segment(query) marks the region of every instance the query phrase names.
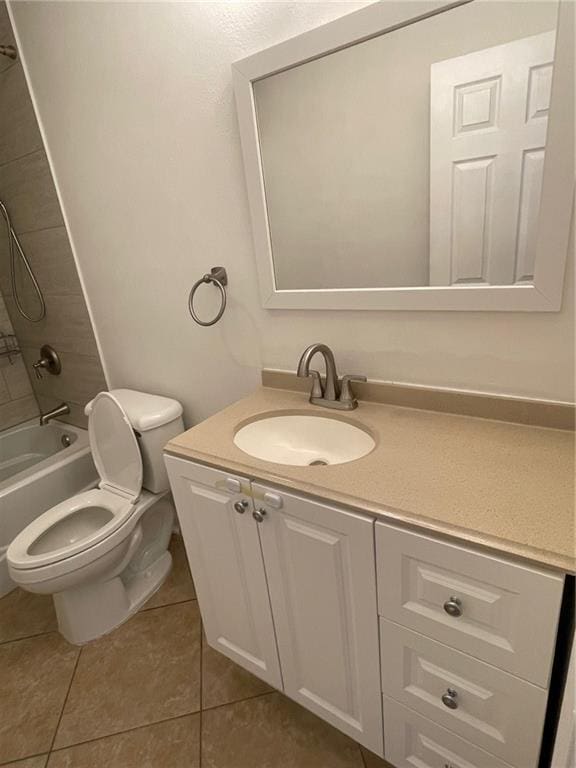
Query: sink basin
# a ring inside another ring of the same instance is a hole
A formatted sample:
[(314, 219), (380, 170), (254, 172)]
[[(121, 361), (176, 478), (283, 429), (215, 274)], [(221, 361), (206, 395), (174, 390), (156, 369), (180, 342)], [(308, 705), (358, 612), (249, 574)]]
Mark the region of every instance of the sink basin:
[(306, 415), (279, 415), (253, 421), (240, 428), (234, 438), (235, 445), (249, 455), (270, 462), (287, 465), (304, 466), (320, 466), (346, 463), (360, 458), (371, 452), (375, 446), (375, 441), (365, 430), (350, 423), (336, 419)]

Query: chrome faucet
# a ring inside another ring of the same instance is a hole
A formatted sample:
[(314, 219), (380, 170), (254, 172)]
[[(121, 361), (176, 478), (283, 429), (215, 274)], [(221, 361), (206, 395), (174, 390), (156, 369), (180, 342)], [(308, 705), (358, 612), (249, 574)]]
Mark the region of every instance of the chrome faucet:
[(70, 413), (70, 409), (69, 405), (63, 402), (58, 406), (51, 410), (45, 413), (40, 415), (40, 425), (42, 426), (48, 424), (51, 420)]
[[(313, 384), (309, 399), (312, 404), (340, 410), (354, 410), (358, 405), (357, 400), (353, 394), (350, 385), (350, 381), (366, 381), (366, 376), (346, 375), (339, 382), (334, 356), (330, 348), (324, 344), (317, 343), (310, 345), (303, 353), (298, 364), (297, 377), (313, 377)], [(323, 384), (320, 374), (317, 370), (310, 370), (310, 364), (312, 359), (316, 353), (322, 354), (325, 362), (326, 374), (325, 384)]]

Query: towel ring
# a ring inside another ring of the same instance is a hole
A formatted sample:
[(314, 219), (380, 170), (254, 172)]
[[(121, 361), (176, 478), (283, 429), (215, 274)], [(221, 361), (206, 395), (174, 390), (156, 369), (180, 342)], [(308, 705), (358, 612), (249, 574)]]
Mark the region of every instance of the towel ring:
[[(189, 311), (195, 322), (202, 326), (213, 326), (222, 316), (226, 307), (227, 296), (225, 287), (228, 283), (226, 269), (222, 267), (212, 267), (211, 271), (195, 282), (190, 291), (188, 302)], [(220, 290), (221, 298), (221, 306), (217, 314), (213, 319), (208, 321), (202, 320), (198, 317), (194, 309), (193, 302), (195, 293), (199, 286), (206, 283), (212, 283)]]

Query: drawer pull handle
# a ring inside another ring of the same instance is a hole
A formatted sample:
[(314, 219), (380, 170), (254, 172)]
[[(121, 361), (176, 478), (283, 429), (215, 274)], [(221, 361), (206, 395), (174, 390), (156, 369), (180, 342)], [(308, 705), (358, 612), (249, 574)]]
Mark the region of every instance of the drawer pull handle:
[(462, 615), (462, 605), (460, 599), (454, 596), (452, 596), (444, 603), (443, 607), (446, 613), (454, 617), (458, 617)]
[(253, 512), (253, 517), (258, 523), (262, 523), (266, 514), (267, 514), (265, 509), (261, 508)]
[(240, 514), (244, 514), (250, 503), (246, 500), (240, 500), (235, 502), (233, 506), (234, 506), (235, 511)]
[(448, 688), (446, 692), (442, 696), (442, 703), (450, 709), (454, 710), (458, 708), (457, 693), (454, 689)]

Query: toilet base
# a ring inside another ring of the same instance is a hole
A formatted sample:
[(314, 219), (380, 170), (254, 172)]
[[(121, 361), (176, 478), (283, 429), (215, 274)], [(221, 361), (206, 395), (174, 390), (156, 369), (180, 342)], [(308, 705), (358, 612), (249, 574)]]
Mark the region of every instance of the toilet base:
[(125, 572), (105, 582), (88, 583), (77, 588), (54, 594), (54, 603), (60, 632), (68, 642), (77, 645), (82, 645), (108, 633), (129, 619), (163, 583), (171, 570), (172, 558), (169, 552), (165, 551), (157, 560), (143, 570), (135, 572)]

